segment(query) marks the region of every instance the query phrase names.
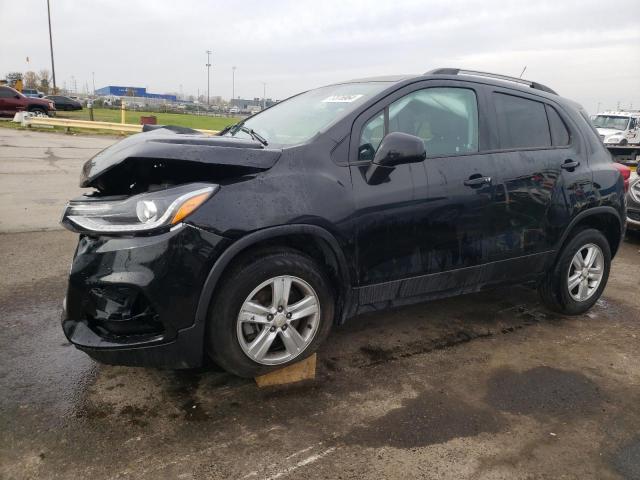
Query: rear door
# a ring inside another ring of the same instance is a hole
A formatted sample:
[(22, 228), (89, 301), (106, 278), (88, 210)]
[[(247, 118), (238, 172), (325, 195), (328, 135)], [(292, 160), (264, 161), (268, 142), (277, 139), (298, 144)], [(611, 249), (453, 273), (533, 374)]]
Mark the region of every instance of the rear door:
[(533, 276), (541, 271), (558, 238), (560, 230), (574, 212), (584, 207), (588, 200), (585, 190), (591, 181), (581, 138), (560, 105), (541, 97), (507, 89), (491, 88), (491, 103), (494, 107), (494, 128), (497, 135), (493, 137), (493, 157), (502, 164), (503, 190), (502, 215), (495, 218), (496, 243), (495, 260), (512, 260), (514, 274), (522, 277)]

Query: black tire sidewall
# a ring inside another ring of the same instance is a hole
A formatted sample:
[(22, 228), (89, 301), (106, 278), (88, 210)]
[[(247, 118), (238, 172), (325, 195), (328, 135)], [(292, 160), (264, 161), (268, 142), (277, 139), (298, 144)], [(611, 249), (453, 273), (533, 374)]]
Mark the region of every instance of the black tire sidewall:
[[(208, 351), (213, 360), (226, 370), (241, 377), (254, 377), (302, 360), (314, 353), (330, 332), (334, 317), (335, 303), (334, 296), (325, 273), (311, 258), (296, 252), (280, 251), (253, 258), (240, 264), (221, 279), (224, 286), (216, 293), (209, 312), (206, 337)], [(313, 288), (320, 301), (320, 322), (314, 338), (304, 351), (289, 362), (277, 365), (262, 365), (255, 362), (246, 355), (238, 342), (236, 328), (237, 316), (241, 306), (253, 289), (266, 280), (281, 275), (289, 275), (301, 278)]]
[[(595, 229), (585, 229), (576, 234), (567, 244), (563, 250), (557, 263), (554, 273), (555, 286), (557, 290), (558, 299), (563, 312), (570, 315), (575, 315), (583, 313), (590, 309), (597, 301), (600, 297), (607, 284), (611, 263), (611, 253), (609, 244), (605, 236), (599, 231)], [(570, 265), (574, 256), (578, 250), (589, 243), (596, 244), (602, 251), (604, 258), (604, 269), (602, 278), (599, 286), (595, 293), (588, 299), (582, 302), (578, 302), (571, 297), (568, 286), (567, 280)]]

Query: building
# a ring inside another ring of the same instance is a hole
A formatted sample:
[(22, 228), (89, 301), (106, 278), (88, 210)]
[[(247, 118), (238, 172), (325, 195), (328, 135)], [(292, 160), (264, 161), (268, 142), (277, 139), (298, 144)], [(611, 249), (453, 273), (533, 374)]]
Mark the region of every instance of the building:
[(161, 100), (173, 102), (177, 102), (177, 96), (170, 94), (156, 94), (147, 92), (145, 87), (135, 87), (113, 86), (106, 86), (95, 91), (96, 95), (103, 96), (126, 97), (136, 97)]

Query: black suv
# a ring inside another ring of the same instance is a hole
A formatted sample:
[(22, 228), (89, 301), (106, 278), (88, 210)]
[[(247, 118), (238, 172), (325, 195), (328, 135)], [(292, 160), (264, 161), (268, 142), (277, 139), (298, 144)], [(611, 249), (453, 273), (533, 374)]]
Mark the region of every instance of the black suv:
[(332, 326), (361, 313), (476, 291), (506, 283), (537, 282), (543, 303), (557, 311), (574, 315), (588, 310), (602, 294), (624, 228), (625, 200), (623, 180), (582, 108), (541, 84), (498, 75), (442, 68), (419, 76), (365, 79), (323, 87), (294, 96), (211, 137), (177, 127), (161, 127), (130, 137), (102, 151), (84, 165), (80, 184), (94, 191), (67, 204), (62, 224), (81, 235), (71, 270), (62, 323), (67, 339), (97, 360), (113, 364), (189, 367), (200, 365), (206, 353), (227, 370), (241, 376), (254, 376), (308, 356), (325, 340)]

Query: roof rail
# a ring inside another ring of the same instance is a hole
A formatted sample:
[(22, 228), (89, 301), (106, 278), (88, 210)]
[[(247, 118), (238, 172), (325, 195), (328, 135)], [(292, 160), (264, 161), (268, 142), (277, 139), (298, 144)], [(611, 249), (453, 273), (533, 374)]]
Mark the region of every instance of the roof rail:
[(458, 74), (485, 77), (509, 81), (526, 85), (532, 88), (556, 95), (558, 94), (550, 88), (537, 82), (527, 80), (520, 78), (486, 72), (454, 68), (438, 68), (425, 73), (431, 75), (439, 74), (446, 75), (460, 75)]

